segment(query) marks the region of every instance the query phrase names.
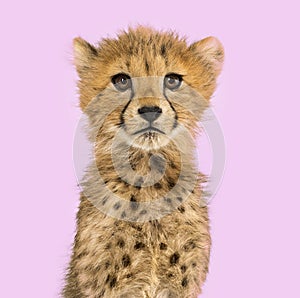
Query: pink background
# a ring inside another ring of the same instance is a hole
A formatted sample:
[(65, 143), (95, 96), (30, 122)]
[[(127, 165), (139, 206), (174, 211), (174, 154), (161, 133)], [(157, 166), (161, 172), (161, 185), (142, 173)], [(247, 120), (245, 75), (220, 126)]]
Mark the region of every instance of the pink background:
[(22, 297), (39, 298), (58, 297), (73, 238), (78, 194), (72, 159), (73, 134), (79, 117), (75, 87), (76, 76), (70, 61), (72, 38), (79, 35), (93, 42), (131, 24), (150, 24), (158, 28), (171, 28), (189, 36), (190, 42), (214, 34), (223, 42), (226, 52), (226, 63), (213, 104), (224, 131), (227, 152), (226, 171), (221, 187), (211, 204), (211, 218), (213, 245), (209, 277), (204, 288), (203, 298), (246, 298), (251, 297), (293, 298), (300, 297), (299, 277), (300, 273), (299, 209), (300, 205), (299, 184), (299, 126), (300, 98), (298, 90), (300, 76), (299, 7), (297, 1), (191, 1), (105, 1), (38, 1), (2, 1), (0, 12), (1, 50), (1, 126), (1, 187), (0, 246), (1, 298)]

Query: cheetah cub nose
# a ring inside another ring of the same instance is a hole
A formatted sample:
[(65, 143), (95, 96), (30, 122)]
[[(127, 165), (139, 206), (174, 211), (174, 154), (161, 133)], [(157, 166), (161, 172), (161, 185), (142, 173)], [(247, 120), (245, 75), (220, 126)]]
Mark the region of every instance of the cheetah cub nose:
[(159, 117), (162, 112), (162, 109), (157, 106), (145, 106), (143, 107), (138, 109), (138, 112), (141, 116), (143, 118), (149, 122), (151, 122), (150, 123), (154, 121)]

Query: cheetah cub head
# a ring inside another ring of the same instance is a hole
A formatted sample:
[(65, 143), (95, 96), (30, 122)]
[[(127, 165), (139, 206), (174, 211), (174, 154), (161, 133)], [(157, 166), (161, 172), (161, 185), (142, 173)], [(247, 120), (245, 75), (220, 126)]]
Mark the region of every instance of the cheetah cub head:
[(133, 147), (145, 150), (156, 150), (169, 144), (171, 140), (177, 137), (184, 127), (193, 135), (203, 112), (208, 105), (209, 100), (215, 89), (217, 77), (221, 70), (223, 62), (223, 47), (215, 37), (209, 37), (189, 45), (186, 40), (171, 32), (160, 32), (143, 26), (120, 33), (117, 38), (103, 39), (96, 47), (79, 38), (74, 39), (74, 60), (79, 77), (80, 106), (88, 116), (93, 128), (97, 128), (94, 135), (109, 142), (118, 136), (119, 144), (126, 143)]

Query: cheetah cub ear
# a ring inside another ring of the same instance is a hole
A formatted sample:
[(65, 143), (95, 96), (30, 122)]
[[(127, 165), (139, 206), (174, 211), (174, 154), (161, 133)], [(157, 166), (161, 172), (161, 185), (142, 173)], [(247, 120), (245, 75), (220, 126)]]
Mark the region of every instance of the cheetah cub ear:
[(224, 56), (224, 49), (221, 43), (217, 38), (213, 37), (208, 37), (194, 43), (190, 46), (190, 50), (197, 53), (200, 57), (203, 62), (211, 67), (217, 76), (221, 71), (223, 66)]
[(91, 68), (94, 61), (98, 54), (97, 49), (83, 39), (79, 37), (73, 39), (73, 47), (74, 55), (73, 53), (75, 67), (80, 77), (82, 73)]

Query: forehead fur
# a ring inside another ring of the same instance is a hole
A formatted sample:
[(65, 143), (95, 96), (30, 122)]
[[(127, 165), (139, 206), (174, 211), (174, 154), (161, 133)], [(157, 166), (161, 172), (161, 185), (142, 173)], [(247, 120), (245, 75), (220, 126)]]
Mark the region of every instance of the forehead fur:
[(184, 38), (180, 38), (176, 33), (170, 31), (166, 32), (157, 31), (151, 28), (140, 27), (124, 31), (113, 39), (103, 39), (98, 45), (97, 49), (99, 60), (108, 76), (121, 72), (128, 73), (131, 77), (152, 76), (163, 76), (169, 72), (175, 72), (184, 75), (187, 73), (187, 68), (193, 64), (194, 57), (191, 54)]
[(127, 31), (123, 31), (118, 35), (116, 39), (103, 39), (100, 45), (100, 50), (106, 50), (117, 56), (121, 53), (129, 55), (144, 55), (142, 54), (160, 55), (165, 56), (167, 51), (174, 49), (181, 51), (185, 50), (187, 46), (185, 38), (180, 38), (175, 32), (171, 31), (160, 31), (147, 27), (142, 27), (140, 26), (135, 29), (131, 28)]
[[(125, 59), (124, 63), (127, 68), (131, 67), (132, 71), (135, 71), (134, 76), (145, 75), (162, 75), (166, 68), (182, 64), (182, 60), (187, 59), (187, 45), (185, 39), (181, 38), (174, 32), (164, 32), (156, 31), (149, 28), (139, 27), (136, 29), (129, 29), (128, 32), (122, 32), (117, 39), (105, 39), (100, 43), (99, 50), (100, 56), (107, 61), (111, 61), (112, 56), (118, 62)], [(135, 69), (131, 66), (136, 61), (144, 63), (139, 64), (139, 69)], [(158, 66), (162, 63), (161, 67)]]

